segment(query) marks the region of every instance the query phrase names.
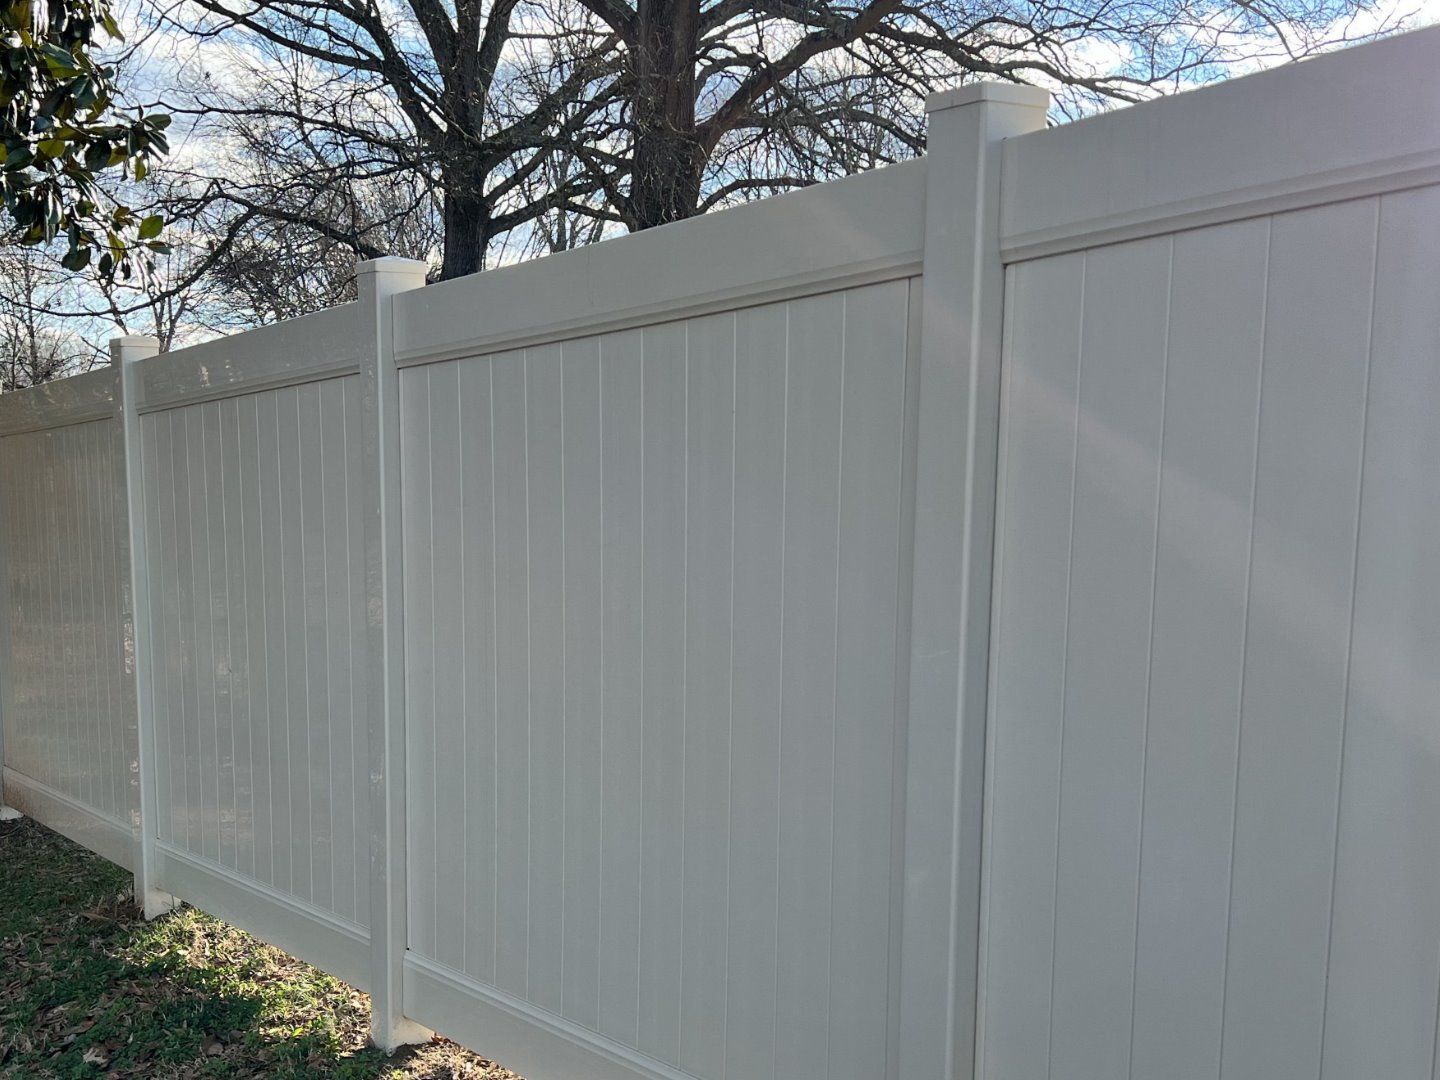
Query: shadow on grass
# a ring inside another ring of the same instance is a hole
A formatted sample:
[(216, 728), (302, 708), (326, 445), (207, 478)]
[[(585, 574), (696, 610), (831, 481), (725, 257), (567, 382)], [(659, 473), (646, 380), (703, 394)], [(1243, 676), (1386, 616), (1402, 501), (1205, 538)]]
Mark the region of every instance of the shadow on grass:
[(229, 926), (188, 907), (147, 925), (132, 905), (129, 874), (28, 820), (0, 823), (0, 1078), (238, 1078), (242, 1077), (437, 1080), (504, 1080), (514, 1075), (441, 1040), (390, 1058), (365, 1044), (368, 1000), (355, 989)]

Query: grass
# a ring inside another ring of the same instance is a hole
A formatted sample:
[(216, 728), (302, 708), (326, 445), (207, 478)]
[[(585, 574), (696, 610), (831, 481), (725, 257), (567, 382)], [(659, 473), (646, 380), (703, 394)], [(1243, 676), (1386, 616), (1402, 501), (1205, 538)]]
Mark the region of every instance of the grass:
[(0, 823), (0, 1079), (17, 1080), (233, 1078), (272, 1077), (281, 1080), (520, 1080), (513, 1074), (440, 1038), (389, 1058), (365, 1043), (369, 999), (355, 989), (225, 923), (188, 907), (148, 924), (139, 917), (132, 900), (128, 873), (27, 819)]

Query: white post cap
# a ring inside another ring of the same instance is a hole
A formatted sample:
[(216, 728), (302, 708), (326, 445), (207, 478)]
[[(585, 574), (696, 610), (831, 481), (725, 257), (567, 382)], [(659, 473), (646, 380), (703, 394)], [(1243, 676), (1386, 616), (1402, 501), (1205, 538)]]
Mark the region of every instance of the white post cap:
[(1021, 83), (986, 81), (966, 84), (952, 89), (934, 92), (927, 96), (925, 109), (928, 114), (967, 105), (990, 102), (1049, 110), (1050, 92), (1041, 88)]
[(126, 362), (131, 362), (157, 355), (160, 350), (160, 341), (153, 336), (135, 335), (123, 335), (109, 339), (109, 351), (112, 364), (117, 365)]

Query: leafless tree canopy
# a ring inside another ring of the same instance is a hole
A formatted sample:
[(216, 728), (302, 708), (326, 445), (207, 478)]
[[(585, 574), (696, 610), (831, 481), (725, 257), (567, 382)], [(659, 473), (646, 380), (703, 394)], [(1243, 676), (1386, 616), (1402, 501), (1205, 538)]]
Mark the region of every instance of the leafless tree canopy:
[(924, 147), (923, 98), (931, 90), (977, 79), (1026, 80), (1053, 90), (1057, 119), (1139, 99), (1390, 28), (1363, 0), (143, 0), (142, 30), (133, 54), (150, 57), (133, 90), (176, 114), (174, 155), (146, 180), (141, 197), (168, 221), (166, 239), (174, 249), (151, 279), (108, 287), (89, 308), (130, 329), (157, 330), (164, 340), (292, 317), (350, 296), (354, 258), (396, 254), (430, 260), (441, 278), (680, 219), (718, 207), (914, 156)]
[(49, 309), (75, 303), (72, 275), (31, 247), (25, 247), (13, 241), (0, 243), (0, 393), (84, 372), (105, 360), (95, 345), (72, 321), (49, 314)]

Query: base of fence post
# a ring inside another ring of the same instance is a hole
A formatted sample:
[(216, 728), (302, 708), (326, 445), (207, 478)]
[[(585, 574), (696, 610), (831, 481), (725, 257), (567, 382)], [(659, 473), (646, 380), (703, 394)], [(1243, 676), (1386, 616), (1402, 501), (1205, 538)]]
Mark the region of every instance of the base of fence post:
[(369, 1042), (387, 1055), (393, 1054), (402, 1047), (428, 1043), (434, 1038), (435, 1032), (413, 1020), (402, 1017), (398, 1021), (383, 1025), (376, 1025), (372, 1023)]
[(14, 808), (8, 806), (0, 805), (0, 821), (7, 821), (20, 819), (24, 816), (22, 812)]
[(136, 896), (136, 900), (142, 911), (145, 921), (152, 921), (164, 915), (168, 914), (180, 905), (181, 901), (176, 896), (154, 889), (146, 891), (143, 897)]

